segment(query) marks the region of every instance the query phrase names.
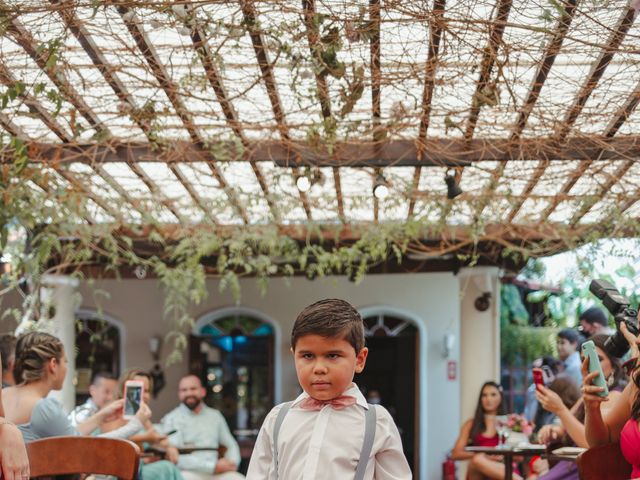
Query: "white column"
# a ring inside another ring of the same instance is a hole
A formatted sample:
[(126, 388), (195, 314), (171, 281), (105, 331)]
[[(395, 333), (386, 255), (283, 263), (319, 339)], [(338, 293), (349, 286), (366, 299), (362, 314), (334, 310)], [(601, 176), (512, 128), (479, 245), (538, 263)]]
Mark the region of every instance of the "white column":
[[(461, 306), (460, 345), (460, 366), (461, 394), (460, 413), (461, 423), (473, 416), (481, 385), (490, 379), (500, 383), (500, 291), (498, 283), (499, 268), (495, 267), (472, 267), (462, 269), (459, 274)], [(475, 305), (475, 300), (484, 293), (490, 293), (489, 308), (484, 311), (479, 311)], [(459, 478), (464, 478), (466, 470), (466, 462), (457, 462), (460, 466)]]
[[(461, 352), (461, 418), (466, 419), (473, 415), (479, 392), (480, 386), (488, 380), (500, 381), (500, 331), (498, 273), (498, 267), (473, 267), (462, 269), (459, 275), (460, 279), (461, 307), (461, 338), (460, 342)], [(479, 311), (475, 305), (475, 300), (484, 293), (490, 293), (489, 308), (484, 311)]]
[(48, 275), (43, 280), (43, 286), (41, 296), (43, 305), (54, 309), (54, 314), (52, 318), (52, 334), (59, 338), (63, 344), (68, 364), (68, 371), (61, 391), (52, 392), (52, 396), (60, 401), (66, 411), (71, 411), (75, 406), (75, 340), (76, 336), (75, 327), (75, 312), (77, 308), (75, 292), (79, 282), (75, 278), (68, 276)]

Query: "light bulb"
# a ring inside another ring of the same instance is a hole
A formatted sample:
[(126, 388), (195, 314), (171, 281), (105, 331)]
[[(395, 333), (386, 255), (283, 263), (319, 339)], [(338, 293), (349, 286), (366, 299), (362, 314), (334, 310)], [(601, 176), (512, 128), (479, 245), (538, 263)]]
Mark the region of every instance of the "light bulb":
[(387, 197), (389, 193), (389, 189), (386, 185), (381, 183), (382, 184), (377, 184), (374, 188), (373, 192), (375, 197), (379, 199), (383, 199)]
[(299, 176), (296, 181), (297, 188), (302, 192), (306, 192), (310, 190), (311, 186), (311, 183), (308, 177), (303, 175), (304, 176)]

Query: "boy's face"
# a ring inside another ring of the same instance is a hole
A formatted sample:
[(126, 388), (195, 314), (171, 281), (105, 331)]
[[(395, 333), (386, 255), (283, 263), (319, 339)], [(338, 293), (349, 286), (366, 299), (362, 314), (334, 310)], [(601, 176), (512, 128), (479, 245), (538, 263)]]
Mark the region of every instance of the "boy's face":
[(328, 338), (317, 335), (305, 335), (298, 339), (293, 353), (298, 380), (305, 392), (317, 400), (327, 400), (338, 397), (348, 388), (352, 381), (355, 373), (360, 373), (364, 368), (368, 352), (368, 348), (363, 348), (357, 355), (353, 347), (348, 341), (338, 338)]
[(577, 343), (572, 343), (565, 338), (558, 337), (556, 343), (559, 359), (564, 360), (577, 350)]

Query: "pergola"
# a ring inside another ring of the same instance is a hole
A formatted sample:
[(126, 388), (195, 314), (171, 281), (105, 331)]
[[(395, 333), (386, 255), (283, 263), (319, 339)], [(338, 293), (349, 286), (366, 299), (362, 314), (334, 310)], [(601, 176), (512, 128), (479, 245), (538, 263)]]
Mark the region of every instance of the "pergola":
[[(353, 242), (389, 224), (412, 227), (406, 261), (452, 258), (473, 248), (487, 263), (504, 263), (504, 251), (521, 248), (539, 256), (598, 236), (635, 236), (640, 212), (640, 112), (640, 26), (635, 22), (639, 1), (511, 0), (356, 1), (212, 0), (175, 1), (3, 0), (0, 4), (0, 81), (3, 85), (0, 124), (3, 130), (2, 164), (24, 161), (41, 176), (23, 176), (35, 194), (56, 201), (61, 191), (75, 191), (87, 199), (89, 210), (79, 223), (110, 226), (144, 241), (151, 226), (166, 239), (178, 240), (206, 228), (221, 235), (272, 228), (296, 241)], [(445, 176), (452, 177), (464, 193), (449, 199)], [(383, 182), (391, 194), (381, 199), (373, 194), (374, 186)], [(297, 180), (306, 176), (308, 188)]]

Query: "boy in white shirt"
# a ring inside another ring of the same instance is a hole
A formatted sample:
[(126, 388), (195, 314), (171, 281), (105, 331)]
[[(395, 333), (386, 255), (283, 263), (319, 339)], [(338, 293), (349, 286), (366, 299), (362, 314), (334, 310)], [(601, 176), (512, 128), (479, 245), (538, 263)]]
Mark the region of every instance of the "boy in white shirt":
[(403, 452), (399, 433), (388, 411), (379, 405), (369, 405), (353, 381), (354, 374), (363, 371), (368, 353), (365, 343), (363, 321), (356, 309), (346, 301), (335, 299), (326, 299), (308, 306), (299, 314), (292, 329), (291, 344), (298, 380), (304, 391), (295, 401), (275, 406), (264, 421), (256, 442), (247, 473), (247, 480), (408, 480), (413, 477)]

